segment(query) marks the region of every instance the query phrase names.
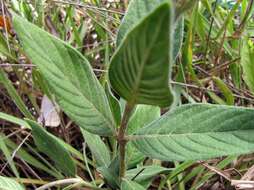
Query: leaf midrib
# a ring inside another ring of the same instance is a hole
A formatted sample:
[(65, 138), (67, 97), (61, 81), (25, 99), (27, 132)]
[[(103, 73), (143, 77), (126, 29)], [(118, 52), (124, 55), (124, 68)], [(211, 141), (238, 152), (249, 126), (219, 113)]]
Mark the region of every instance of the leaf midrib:
[(221, 134), (229, 134), (240, 132), (253, 131), (254, 133), (254, 128), (252, 129), (246, 129), (236, 130), (220, 131), (202, 132), (204, 133), (200, 132), (184, 133), (178, 133), (162, 134), (146, 134), (138, 135), (140, 134), (130, 135), (128, 139), (133, 140), (137, 140), (147, 138), (151, 138), (166, 137), (183, 136), (200, 135), (204, 135)]
[[(161, 27), (163, 20), (164, 19), (160, 19), (160, 22), (158, 23), (158, 27), (156, 28), (155, 35), (154, 35), (151, 43), (150, 46), (148, 46), (144, 52), (145, 52), (145, 55), (143, 61), (141, 62), (141, 66), (139, 68), (137, 77), (134, 83), (134, 87), (133, 94), (134, 98), (133, 102), (135, 103), (136, 101), (136, 97), (138, 97), (140, 83), (142, 76), (142, 75), (144, 71), (145, 64), (147, 61), (151, 51), (154, 45), (154, 43), (158, 37), (159, 33), (160, 29), (161, 31)], [(150, 13), (148, 17), (156, 13), (161, 8), (166, 5), (168, 5), (168, 3), (165, 3), (155, 9), (154, 11)], [(143, 22), (145, 21), (144, 19)]]
[[(57, 64), (54, 64), (54, 62), (50, 57), (46, 57), (39, 52), (38, 55), (42, 55), (40, 56), (44, 58), (42, 59), (48, 60), (52, 63), (57, 67), (59, 72), (64, 76), (67, 76), (68, 80), (81, 96), (90, 104), (92, 108), (104, 118), (108, 125), (107, 125), (110, 130), (112, 130), (113, 133), (115, 133), (115, 132), (111, 126), (111, 124), (108, 120), (108, 117), (107, 117), (96, 108), (94, 104), (90, 101), (89, 100), (86, 96), (86, 95), (79, 91), (79, 90), (73, 82), (69, 79), (68, 75), (64, 75), (66, 74), (60, 69), (59, 68)], [(69, 47), (69, 45), (55, 37), (50, 35), (46, 33), (45, 33), (49, 38), (52, 42), (51, 38), (53, 37), (54, 40), (58, 41), (63, 44), (65, 49), (67, 49), (67, 53), (68, 51), (67, 47), (79, 54), (76, 50), (71, 47)], [(33, 43), (37, 42), (35, 41), (33, 37), (27, 34), (26, 30), (24, 30), (23, 25), (22, 27), (25, 32), (25, 35), (28, 40), (30, 38)], [(45, 31), (38, 28), (38, 30), (45, 32)], [(37, 51), (37, 48), (35, 48), (34, 51)], [(47, 65), (46, 67), (44, 63), (43, 66), (47, 68)], [(40, 64), (35, 64), (38, 65), (40, 68)], [(46, 52), (43, 49), (44, 53)], [(54, 42), (53, 40), (53, 43), (55, 46)], [(50, 69), (47, 70), (51, 71)], [(82, 55), (78, 55), (80, 56)], [(78, 57), (80, 58), (82, 57)]]

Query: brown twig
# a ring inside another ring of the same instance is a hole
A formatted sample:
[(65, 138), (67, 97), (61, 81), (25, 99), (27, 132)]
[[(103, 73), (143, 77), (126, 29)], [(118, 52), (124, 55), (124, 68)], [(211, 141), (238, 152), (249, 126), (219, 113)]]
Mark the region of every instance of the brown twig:
[(201, 164), (205, 167), (219, 175), (226, 179), (226, 180), (231, 181), (230, 175), (229, 177), (226, 173), (225, 175), (225, 172), (215, 167), (211, 166), (204, 162), (200, 162), (200, 164)]
[(240, 57), (237, 58), (230, 61), (228, 61), (222, 64), (217, 66), (210, 71), (208, 72), (212, 75), (216, 75), (214, 74), (226, 68), (230, 65), (240, 60)]
[(240, 36), (242, 33), (245, 27), (245, 26), (247, 23), (248, 18), (251, 12), (252, 7), (254, 4), (254, 0), (250, 0), (245, 14), (244, 17), (238, 27), (238, 28), (233, 35), (233, 37), (240, 37)]
[(36, 65), (30, 64), (12, 64), (6, 63), (8, 64), (0, 64), (0, 67), (36, 67)]
[(94, 6), (88, 5), (81, 3), (77, 3), (68, 1), (52, 0), (51, 2), (59, 3), (64, 4), (72, 5), (85, 8), (88, 9), (93, 9), (101, 11), (104, 11), (117, 14), (122, 15), (124, 15), (124, 13), (119, 11), (113, 10), (111, 10), (104, 8)]
[[(217, 93), (220, 93), (220, 91), (206, 88), (205, 87), (201, 87), (196, 85), (183, 83), (172, 81), (169, 83), (173, 84), (187, 87), (192, 88), (193, 88), (206, 91)], [(254, 99), (243, 96), (237, 94), (233, 94), (233, 96), (238, 98), (243, 99), (250, 102), (254, 103)]]

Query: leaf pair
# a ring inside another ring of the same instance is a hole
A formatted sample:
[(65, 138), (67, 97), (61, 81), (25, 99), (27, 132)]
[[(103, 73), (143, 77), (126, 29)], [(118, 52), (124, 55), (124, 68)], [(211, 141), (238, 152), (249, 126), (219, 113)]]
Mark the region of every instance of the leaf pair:
[[(116, 92), (132, 104), (147, 104), (165, 107), (170, 106), (173, 100), (169, 85), (170, 69), (172, 62), (172, 43), (171, 34), (173, 29), (172, 24), (172, 7), (168, 0), (153, 0), (145, 1), (132, 1), (124, 21), (119, 31), (117, 50), (112, 59), (109, 71), (110, 83)], [(136, 148), (149, 157), (165, 160), (188, 160), (207, 159), (220, 156), (253, 152), (254, 144), (251, 136), (254, 130), (252, 119), (254, 113), (253, 109), (201, 104), (181, 106), (171, 111), (145, 127), (134, 131), (134, 135), (130, 136)], [(36, 64), (48, 83), (62, 109), (82, 128), (96, 134), (103, 135), (115, 135), (115, 124), (105, 92), (94, 75), (88, 61), (72, 47), (50, 35), (19, 17), (14, 16), (14, 25), (25, 51), (34, 64)]]
[[(134, 104), (141, 103), (156, 105), (163, 107), (169, 106), (172, 102), (173, 98), (169, 86), (170, 65), (171, 59), (170, 43), (172, 27), (172, 8), (169, 1), (163, 0), (158, 1), (154, 0), (149, 0), (147, 4), (142, 1), (132, 2), (133, 8), (129, 8), (137, 14), (141, 13), (141, 19), (137, 20), (132, 24), (130, 32), (120, 28), (119, 36), (123, 36), (119, 47), (112, 59), (109, 74), (110, 80), (113, 88), (123, 97)], [(23, 47), (27, 55), (38, 68), (46, 80), (58, 103), (65, 113), (81, 127), (92, 133), (105, 136), (115, 135), (115, 123), (111, 113), (108, 101), (103, 89), (96, 78), (88, 61), (77, 51), (67, 44), (52, 36), (18, 16), (14, 16), (14, 26)], [(127, 13), (126, 22), (132, 21), (128, 17), (131, 13)], [(140, 40), (136, 40), (141, 33), (145, 33)], [(152, 27), (159, 23), (159, 27)], [(142, 7), (142, 10), (137, 9)]]

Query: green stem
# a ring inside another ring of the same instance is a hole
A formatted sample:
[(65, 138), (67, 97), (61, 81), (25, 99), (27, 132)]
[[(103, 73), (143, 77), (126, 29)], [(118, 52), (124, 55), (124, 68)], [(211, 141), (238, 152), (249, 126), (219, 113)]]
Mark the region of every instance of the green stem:
[(125, 161), (126, 151), (126, 145), (128, 141), (126, 138), (125, 134), (127, 127), (128, 121), (129, 119), (134, 106), (130, 104), (127, 104), (125, 108), (125, 109), (121, 123), (118, 134), (117, 138), (119, 146), (120, 163), (119, 176), (121, 180), (125, 175), (126, 167)]
[(254, 0), (250, 0), (245, 14), (244, 17), (241, 22), (239, 26), (237, 31), (238, 33), (238, 35), (240, 35), (245, 27), (247, 23), (247, 21), (250, 15), (252, 8), (254, 4)]

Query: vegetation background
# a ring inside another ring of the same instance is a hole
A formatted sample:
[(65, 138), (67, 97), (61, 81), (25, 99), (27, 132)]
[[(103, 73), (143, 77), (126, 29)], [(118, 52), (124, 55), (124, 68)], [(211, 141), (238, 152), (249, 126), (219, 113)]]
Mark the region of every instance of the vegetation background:
[[(33, 64), (27, 59), (22, 51), (18, 40), (13, 29), (11, 20), (13, 12), (20, 14), (31, 22), (70, 44), (88, 58), (98, 78), (103, 84), (110, 58), (114, 49), (117, 30), (128, 5), (128, 1), (106, 0), (81, 0), (77, 1), (57, 0), (0, 0), (0, 24), (1, 30), (0, 37), (0, 176), (10, 177), (25, 185), (27, 189), (35, 189), (42, 185), (62, 179), (62, 174), (42, 152), (38, 150), (33, 141), (31, 133), (24, 126), (20, 127), (20, 122), (16, 121), (17, 126), (1, 118), (10, 117), (10, 121), (15, 119), (10, 116), (34, 118), (47, 126), (47, 130), (51, 133), (65, 141), (74, 156), (79, 176), (90, 185), (95, 185), (99, 188), (103, 186), (102, 178), (99, 172), (95, 170), (90, 150), (86, 145), (83, 135), (71, 120), (44, 96), (47, 92), (47, 87)], [(184, 34), (182, 47), (174, 65), (172, 84), (177, 93), (177, 97), (182, 104), (198, 102), (253, 107), (254, 96), (251, 92), (254, 87), (248, 84), (248, 80), (254, 79), (254, 46), (252, 41), (254, 34), (254, 25), (253, 18), (254, 4), (253, 0), (202, 0), (198, 1), (176, 0), (176, 10), (187, 9), (184, 18)], [(204, 162), (192, 162), (174, 163), (160, 162), (156, 160), (146, 159), (144, 163), (154, 163), (170, 168), (170, 172), (163, 172), (154, 177), (149, 189), (206, 190), (248, 188), (240, 181), (235, 182), (232, 180), (253, 180), (254, 176), (253, 160), (253, 154), (248, 155), (224, 157)], [(244, 51), (246, 46), (251, 47), (249, 51)], [(254, 185), (250, 183), (249, 186), (254, 190)], [(108, 139), (104, 139), (105, 143), (109, 145)]]

